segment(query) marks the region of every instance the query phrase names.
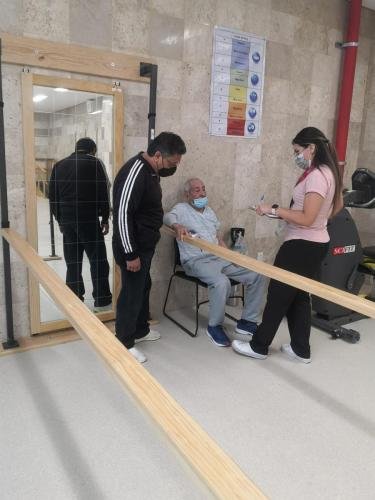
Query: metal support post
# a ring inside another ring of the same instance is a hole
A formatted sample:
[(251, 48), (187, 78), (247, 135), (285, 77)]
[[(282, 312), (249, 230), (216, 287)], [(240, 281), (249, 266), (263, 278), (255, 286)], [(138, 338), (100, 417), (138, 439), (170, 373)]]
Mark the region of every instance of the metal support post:
[[(20, 346), (14, 338), (13, 309), (12, 298), (11, 275), (10, 250), (8, 242), (3, 238), (2, 240), (3, 252), (4, 286), (6, 313), (7, 339), (3, 344), (4, 350)], [(2, 91), (1, 53), (1, 38), (0, 41), (0, 186), (1, 208), (1, 228), (9, 228), (8, 211), (7, 184), (6, 172), (5, 153), (4, 117), (3, 112), (4, 105)]]
[(155, 137), (156, 108), (157, 79), (158, 66), (150, 63), (144, 63), (140, 62), (140, 76), (149, 77), (150, 79), (150, 87), (149, 106), (148, 121), (149, 119), (148, 140), (149, 144)]

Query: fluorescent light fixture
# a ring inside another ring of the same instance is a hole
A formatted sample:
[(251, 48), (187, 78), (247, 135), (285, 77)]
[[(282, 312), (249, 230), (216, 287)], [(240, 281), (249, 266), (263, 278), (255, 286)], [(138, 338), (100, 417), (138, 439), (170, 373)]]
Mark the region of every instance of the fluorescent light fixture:
[(33, 101), (34, 103), (38, 103), (46, 99), (47, 99), (48, 96), (43, 94), (38, 94), (33, 97)]
[(112, 105), (113, 103), (114, 102), (110, 99), (103, 99), (103, 104), (107, 104)]
[(102, 110), (97, 110), (89, 113), (89, 114), (93, 115), (97, 114), (102, 113)]
[(69, 89), (64, 88), (60, 88), (60, 87), (58, 88), (54, 88), (54, 91), (57, 92), (61, 92), (61, 93), (65, 92), (69, 92)]

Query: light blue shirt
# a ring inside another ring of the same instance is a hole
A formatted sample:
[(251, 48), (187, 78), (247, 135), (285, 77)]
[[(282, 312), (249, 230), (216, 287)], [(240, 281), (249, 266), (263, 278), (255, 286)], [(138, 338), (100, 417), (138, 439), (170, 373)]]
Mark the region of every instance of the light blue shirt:
[[(202, 212), (194, 208), (189, 203), (185, 202), (176, 204), (172, 209), (172, 210), (164, 215), (164, 224), (171, 226), (174, 224), (180, 224), (186, 227), (188, 231), (192, 230), (196, 232), (198, 237), (212, 243), (218, 244), (217, 234), (220, 224), (214, 212), (210, 207), (206, 207)], [(183, 264), (192, 259), (200, 258), (211, 254), (182, 241), (178, 241), (181, 263)]]

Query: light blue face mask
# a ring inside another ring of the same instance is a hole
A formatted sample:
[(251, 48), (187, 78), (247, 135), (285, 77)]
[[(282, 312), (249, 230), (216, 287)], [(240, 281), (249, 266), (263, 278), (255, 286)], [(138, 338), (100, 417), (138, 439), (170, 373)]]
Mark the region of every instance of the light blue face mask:
[(192, 202), (194, 207), (200, 209), (201, 209), (207, 206), (208, 202), (208, 198), (206, 197), (199, 197), (201, 198), (193, 199)]
[(308, 169), (311, 165), (311, 160), (308, 160), (304, 158), (303, 152), (301, 152), (301, 153), (295, 156), (295, 160), (296, 166), (304, 170)]

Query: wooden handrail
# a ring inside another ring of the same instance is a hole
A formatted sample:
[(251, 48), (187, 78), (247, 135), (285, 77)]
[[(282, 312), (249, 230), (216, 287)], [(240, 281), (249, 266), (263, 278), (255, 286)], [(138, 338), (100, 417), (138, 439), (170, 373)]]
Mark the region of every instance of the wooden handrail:
[(2, 229), (1, 234), (21, 257), (29, 269), (54, 300), (60, 309), (65, 314), (81, 337), (93, 347), (132, 395), (137, 399), (161, 428), (208, 487), (218, 498), (227, 500), (242, 499), (266, 499), (263, 494), (241, 470), (238, 466), (148, 372), (143, 366), (138, 363), (107, 327), (100, 322), (65, 284), (57, 274), (42, 260), (31, 246), (16, 232), (10, 229)]
[[(371, 301), (336, 288), (285, 270), (231, 250), (195, 237), (184, 236), (183, 241), (238, 265), (310, 293), (317, 296), (340, 305), (349, 309), (363, 314), (371, 318), (375, 318), (375, 303)], [(167, 226), (163, 226), (163, 231), (171, 236), (175, 236), (175, 232)]]

